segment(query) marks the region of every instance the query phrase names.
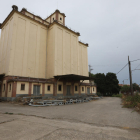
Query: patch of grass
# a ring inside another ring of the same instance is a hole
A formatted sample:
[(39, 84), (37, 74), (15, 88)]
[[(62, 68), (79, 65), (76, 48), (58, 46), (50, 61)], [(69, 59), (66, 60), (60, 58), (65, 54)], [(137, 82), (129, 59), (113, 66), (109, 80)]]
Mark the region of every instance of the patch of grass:
[(13, 113), (11, 113), (5, 112), (5, 114), (13, 115)]
[(124, 107), (131, 108), (136, 108), (137, 111), (140, 111), (140, 95), (138, 94), (132, 96), (130, 95), (124, 96), (123, 94), (122, 99)]
[(112, 97), (118, 97), (122, 98), (122, 94), (113, 94)]

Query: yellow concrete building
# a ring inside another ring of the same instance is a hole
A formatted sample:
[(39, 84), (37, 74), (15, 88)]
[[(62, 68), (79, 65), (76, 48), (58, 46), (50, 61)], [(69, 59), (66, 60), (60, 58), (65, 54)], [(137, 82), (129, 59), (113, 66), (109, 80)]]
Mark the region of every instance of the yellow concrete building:
[(13, 9), (4, 21), (0, 26), (1, 31), (0, 46), (0, 97), (12, 97), (14, 98), (18, 96), (28, 95), (31, 96), (31, 95), (38, 96), (38, 95), (45, 96), (59, 96), (57, 95), (71, 96), (85, 94), (91, 94), (96, 93), (96, 86), (93, 82), (89, 82), (89, 80), (93, 80), (88, 76), (88, 57), (87, 50), (88, 44), (83, 43), (78, 40), (80, 33), (72, 30), (65, 26), (65, 14), (57, 10), (52, 14), (48, 18), (44, 19), (29, 12), (24, 8), (19, 12), (17, 6), (12, 6)]

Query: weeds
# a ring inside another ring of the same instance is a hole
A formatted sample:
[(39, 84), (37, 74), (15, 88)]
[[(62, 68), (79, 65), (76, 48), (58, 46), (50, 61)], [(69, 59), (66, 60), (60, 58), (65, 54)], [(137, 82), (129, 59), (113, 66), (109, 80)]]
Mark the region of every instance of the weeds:
[(112, 97), (118, 97), (122, 98), (123, 94), (115, 94), (117, 95), (113, 94)]
[(136, 108), (136, 110), (140, 111), (140, 95), (137, 94), (132, 96), (131, 95), (123, 96), (125, 95), (122, 96), (123, 106), (129, 108)]

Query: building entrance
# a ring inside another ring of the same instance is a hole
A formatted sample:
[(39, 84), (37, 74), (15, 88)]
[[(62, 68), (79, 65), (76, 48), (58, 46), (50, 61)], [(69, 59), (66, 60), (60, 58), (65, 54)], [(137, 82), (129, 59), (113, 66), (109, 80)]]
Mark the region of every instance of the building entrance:
[(34, 97), (35, 96), (39, 96), (40, 94), (40, 85), (34, 85), (33, 92)]
[(71, 95), (70, 92), (71, 86), (69, 85), (67, 85), (67, 95)]
[(87, 87), (87, 94), (90, 94), (90, 87)]

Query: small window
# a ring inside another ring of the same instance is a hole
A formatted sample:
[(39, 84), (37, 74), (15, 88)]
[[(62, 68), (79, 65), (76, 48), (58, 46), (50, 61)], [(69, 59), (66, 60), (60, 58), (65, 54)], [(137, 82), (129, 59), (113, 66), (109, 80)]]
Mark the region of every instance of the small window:
[(94, 88), (93, 86), (93, 90), (94, 92)]
[(48, 85), (47, 90), (50, 91), (50, 85)]
[(77, 91), (77, 86), (75, 86), (75, 91)]
[(3, 91), (5, 91), (5, 83), (3, 86)]
[(54, 21), (54, 18), (53, 19)]
[(9, 91), (11, 91), (11, 83), (9, 86)]
[(21, 84), (21, 90), (25, 90), (25, 84)]
[(82, 87), (82, 91), (84, 91), (84, 87)]
[(58, 85), (58, 91), (61, 91), (62, 89), (62, 85)]
[(62, 20), (62, 18), (59, 19)]

